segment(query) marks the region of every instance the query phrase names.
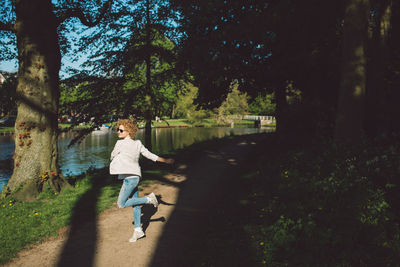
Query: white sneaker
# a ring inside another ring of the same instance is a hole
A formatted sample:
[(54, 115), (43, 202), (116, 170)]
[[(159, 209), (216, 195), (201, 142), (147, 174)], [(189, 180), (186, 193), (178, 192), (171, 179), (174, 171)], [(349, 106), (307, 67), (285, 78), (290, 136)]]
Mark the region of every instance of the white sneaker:
[(153, 192), (147, 196), (149, 202), (147, 202), (151, 204), (156, 208), (159, 204), (156, 197), (154, 193)]
[(132, 236), (129, 240), (129, 242), (135, 242), (139, 239), (145, 237), (145, 232), (144, 234), (143, 230), (137, 230), (135, 229)]

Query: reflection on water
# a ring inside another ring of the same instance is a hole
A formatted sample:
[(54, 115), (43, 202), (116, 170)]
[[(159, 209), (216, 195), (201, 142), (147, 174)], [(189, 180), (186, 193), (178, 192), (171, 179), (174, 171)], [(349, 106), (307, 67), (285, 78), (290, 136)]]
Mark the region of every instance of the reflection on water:
[[(62, 133), (59, 138), (59, 161), (62, 171), (65, 176), (77, 175), (85, 171), (89, 168), (100, 168), (108, 166), (111, 152), (117, 139), (117, 134), (111, 130), (94, 132), (86, 137), (80, 144), (68, 148), (69, 141), (74, 137), (74, 133)], [(247, 128), (226, 128), (222, 127), (210, 128), (196, 128), (157, 128), (152, 130), (152, 139), (153, 147), (152, 151), (157, 154), (161, 154), (188, 146), (194, 143), (215, 138), (221, 138), (228, 135), (239, 135), (266, 132), (269, 129)], [(12, 154), (14, 150), (14, 142), (11, 136), (0, 136), (0, 190), (10, 177), (12, 172), (10, 168)], [(144, 143), (144, 130), (139, 130), (136, 139), (140, 139)]]
[(11, 160), (10, 160), (14, 151), (14, 141), (11, 136), (0, 136), (0, 190), (2, 189), (3, 185), (7, 183), (8, 180), (12, 173), (12, 164)]

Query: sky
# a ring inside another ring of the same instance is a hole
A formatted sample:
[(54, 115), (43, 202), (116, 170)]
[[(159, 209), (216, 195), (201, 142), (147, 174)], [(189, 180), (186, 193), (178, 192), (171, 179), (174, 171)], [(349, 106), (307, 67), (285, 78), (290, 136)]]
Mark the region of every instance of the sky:
[(0, 71), (13, 72), (17, 72), (17, 62), (16, 60), (14, 61), (1, 61), (0, 64)]
[[(87, 58), (83, 53), (81, 57), (78, 61), (74, 62), (69, 61), (69, 57), (65, 56), (62, 59), (62, 64), (60, 72), (60, 78), (68, 78), (69, 75), (64, 71), (67, 67), (79, 68), (80, 64), (82, 64)], [(0, 71), (3, 71), (13, 73), (18, 71), (18, 64), (17, 60), (12, 60), (14, 61), (0, 61)]]

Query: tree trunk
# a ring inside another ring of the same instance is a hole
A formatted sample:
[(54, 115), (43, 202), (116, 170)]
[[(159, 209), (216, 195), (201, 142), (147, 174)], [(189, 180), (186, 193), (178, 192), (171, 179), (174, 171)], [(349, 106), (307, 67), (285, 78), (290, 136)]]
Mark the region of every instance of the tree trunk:
[(385, 114), (388, 121), (388, 127), (391, 133), (400, 133), (400, 126), (399, 122), (400, 112), (400, 107), (398, 101), (400, 98), (400, 77), (398, 74), (400, 71), (400, 41), (399, 37), (400, 27), (400, 1), (392, 1), (392, 13), (391, 17), (390, 26), (388, 45), (389, 49), (388, 54), (389, 61), (387, 62), (390, 70), (389, 75), (390, 83), (388, 83), (388, 95), (386, 95), (385, 100), (387, 109)]
[(288, 132), (288, 126), (286, 112), (287, 114), (288, 105), (286, 97), (286, 87), (285, 85), (280, 88), (278, 86), (275, 90), (276, 102), (276, 130), (277, 134), (282, 136)]
[(150, 38), (151, 31), (150, 26), (151, 28), (150, 21), (150, 4), (148, 0), (146, 2), (146, 98), (145, 122), (146, 120), (145, 127), (145, 142), (146, 146), (150, 151), (152, 148), (151, 137), (151, 133), (152, 127), (151, 129), (152, 113), (152, 95), (151, 82), (151, 53), (150, 49), (151, 43), (151, 36)]
[(48, 181), (51, 187), (56, 191), (60, 191), (61, 187), (67, 184), (60, 174), (58, 166), (57, 134), (58, 128), (57, 118), (59, 95), (59, 74), (61, 59), (58, 41), (56, 18), (52, 11), (51, 1), (35, 0), (16, 0), (16, 11), (17, 19), (15, 25), (17, 40), (19, 66), (17, 90), (18, 100), (18, 113), (15, 128), (15, 139), (14, 172), (7, 185), (10, 191), (18, 190), (15, 194), (17, 198), (24, 200), (32, 200), (36, 198), (43, 187), (44, 183)]
[(346, 2), (344, 23), (343, 46), (343, 51), (342, 74), (337, 115), (336, 119), (335, 138), (337, 141), (352, 142), (357, 142), (363, 133), (363, 129), (365, 106), (366, 66), (365, 43), (367, 39), (368, 30), (369, 4), (369, 0), (350, 0)]
[(389, 49), (387, 43), (391, 19), (391, 14), (392, 0), (385, 0), (387, 1), (378, 2), (379, 6), (375, 7), (376, 11), (371, 21), (371, 26), (370, 39), (368, 49), (369, 60), (367, 64), (367, 74), (366, 99), (367, 107), (366, 112), (368, 120), (365, 121), (365, 126), (366, 132), (369, 136), (373, 137), (389, 130), (385, 110), (387, 109), (385, 101), (385, 96), (388, 90), (385, 75), (387, 70), (388, 54)]

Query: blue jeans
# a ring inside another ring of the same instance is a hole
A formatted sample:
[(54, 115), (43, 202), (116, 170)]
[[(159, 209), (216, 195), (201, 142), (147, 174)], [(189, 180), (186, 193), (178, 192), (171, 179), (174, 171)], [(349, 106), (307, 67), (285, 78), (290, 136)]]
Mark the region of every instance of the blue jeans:
[(135, 228), (141, 227), (141, 207), (140, 205), (148, 203), (148, 199), (145, 197), (139, 198), (138, 195), (138, 188), (137, 188), (140, 178), (137, 176), (121, 174), (117, 177), (124, 180), (120, 191), (117, 203), (120, 208), (124, 208), (129, 206), (133, 206), (133, 212), (134, 224)]

